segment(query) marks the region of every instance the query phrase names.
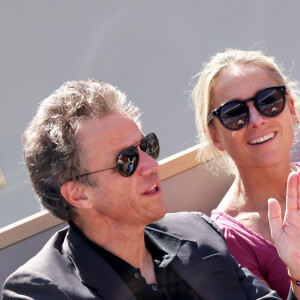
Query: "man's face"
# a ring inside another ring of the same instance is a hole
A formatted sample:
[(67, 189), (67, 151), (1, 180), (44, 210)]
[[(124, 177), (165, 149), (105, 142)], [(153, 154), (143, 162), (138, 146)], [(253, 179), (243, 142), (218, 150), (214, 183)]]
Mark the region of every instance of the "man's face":
[[(139, 163), (134, 173), (129, 177), (122, 177), (115, 168), (89, 175), (89, 179), (94, 185), (86, 187), (86, 194), (91, 205), (90, 209), (94, 218), (101, 216), (120, 224), (141, 225), (146, 225), (163, 217), (166, 212), (166, 208), (162, 200), (162, 193), (159, 187), (160, 183), (158, 171), (159, 171), (159, 166), (155, 159), (144, 152), (138, 147), (139, 155)], [(116, 166), (116, 158), (123, 149), (135, 144), (143, 137), (143, 135), (134, 121), (123, 112), (118, 112), (104, 117), (100, 119), (95, 119), (84, 121), (80, 126), (78, 136), (81, 152), (87, 163), (87, 171), (90, 172), (110, 168)]]

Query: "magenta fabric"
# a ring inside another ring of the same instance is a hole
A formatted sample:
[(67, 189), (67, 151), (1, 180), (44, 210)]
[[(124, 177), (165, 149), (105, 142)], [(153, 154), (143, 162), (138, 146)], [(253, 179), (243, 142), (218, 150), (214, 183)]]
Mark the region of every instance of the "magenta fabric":
[(290, 286), (290, 280), (288, 276), (286, 265), (280, 259), (276, 249), (275, 245), (268, 241), (233, 218), (225, 213), (213, 210), (210, 218), (215, 221), (224, 233), (228, 247), (231, 253), (242, 267), (248, 268), (251, 272), (264, 281), (284, 299), (287, 298)]

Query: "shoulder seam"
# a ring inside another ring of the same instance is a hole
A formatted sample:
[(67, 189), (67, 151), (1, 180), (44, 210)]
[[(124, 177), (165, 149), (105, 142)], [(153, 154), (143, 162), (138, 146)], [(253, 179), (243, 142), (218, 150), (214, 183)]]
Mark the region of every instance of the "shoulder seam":
[(198, 212), (198, 215), (207, 223), (222, 237), (224, 241), (226, 241), (225, 237), (223, 233), (217, 224), (210, 218), (205, 214), (200, 212)]

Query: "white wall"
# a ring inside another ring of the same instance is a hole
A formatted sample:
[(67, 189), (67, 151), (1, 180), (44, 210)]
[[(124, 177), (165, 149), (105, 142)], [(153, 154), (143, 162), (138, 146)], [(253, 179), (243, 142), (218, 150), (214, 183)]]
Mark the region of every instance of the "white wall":
[(34, 198), (22, 159), (22, 150), (20, 137), (26, 125), (34, 115), (38, 103), (67, 80), (93, 78), (109, 82), (126, 91), (129, 96), (142, 110), (143, 127), (145, 132), (155, 131), (160, 138), (162, 147), (161, 159), (196, 144), (196, 134), (193, 112), (188, 103), (189, 93), (194, 82), (192, 78), (210, 56), (229, 47), (248, 49), (252, 48), (265, 50), (267, 54), (275, 56), (295, 78), (300, 79), (300, 41), (299, 36), (300, 20), (299, 16), (300, 2), (296, 0), (253, 0), (249, 1), (233, 0), (150, 0), (79, 0), (1, 0), (0, 5), (0, 81), (1, 89), (0, 130), (0, 164), (7, 182), (0, 190), (0, 227), (39, 211), (39, 207)]

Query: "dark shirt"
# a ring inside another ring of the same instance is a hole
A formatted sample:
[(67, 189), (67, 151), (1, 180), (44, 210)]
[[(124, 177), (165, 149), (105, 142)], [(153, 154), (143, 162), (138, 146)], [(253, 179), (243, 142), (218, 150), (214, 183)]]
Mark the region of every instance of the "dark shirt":
[(146, 247), (151, 254), (154, 262), (154, 268), (157, 284), (148, 284), (145, 279), (141, 274), (140, 269), (134, 267), (122, 259), (87, 239), (77, 226), (73, 222), (69, 222), (70, 225), (76, 233), (100, 255), (105, 259), (123, 280), (138, 300), (148, 300), (152, 299), (163, 300), (169, 300), (174, 299), (178, 300), (182, 299), (197, 300), (201, 299), (193, 290), (173, 269), (170, 264), (176, 257), (177, 247), (167, 240), (159, 244), (152, 240), (149, 234), (145, 230), (145, 241)]

